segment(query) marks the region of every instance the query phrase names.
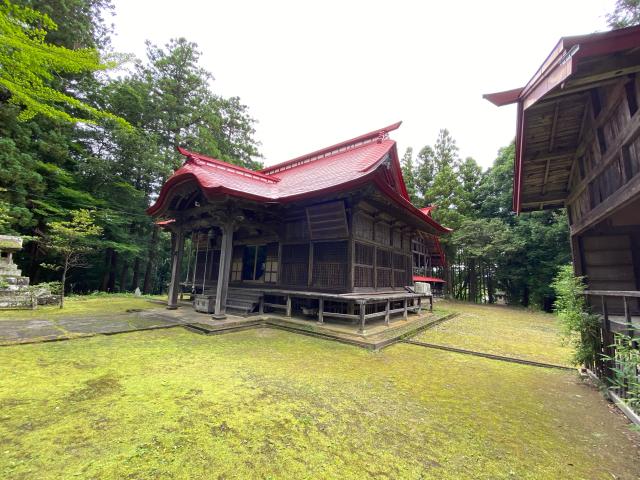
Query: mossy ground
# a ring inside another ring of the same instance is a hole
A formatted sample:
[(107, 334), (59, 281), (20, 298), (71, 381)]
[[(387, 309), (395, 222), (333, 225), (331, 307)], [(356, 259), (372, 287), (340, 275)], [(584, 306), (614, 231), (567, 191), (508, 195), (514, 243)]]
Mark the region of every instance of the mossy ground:
[(515, 307), (495, 305), (479, 305), (460, 302), (438, 301), (436, 312), (458, 312), (459, 315), (423, 332), (413, 339), (436, 344), (554, 364), (569, 365), (572, 350), (562, 342), (556, 317), (552, 314)]
[(321, 478), (466, 479), (634, 479), (640, 470), (639, 438), (629, 431), (621, 417), (609, 411), (599, 392), (581, 383), (575, 373), (514, 364), (402, 344), (374, 353), (347, 345), (271, 329), (259, 329), (216, 336), (202, 336), (180, 329), (172, 329), (0, 348), (0, 478), (23, 479), (97, 478), (102, 479), (284, 479)]
[(161, 307), (156, 300), (164, 300), (167, 296), (143, 296), (139, 297), (129, 294), (100, 294), (96, 295), (76, 295), (65, 298), (64, 306), (61, 310), (57, 305), (41, 306), (34, 310), (0, 310), (0, 320), (32, 319), (64, 317), (76, 317), (85, 315), (106, 314), (115, 314), (124, 313), (128, 310), (142, 310)]

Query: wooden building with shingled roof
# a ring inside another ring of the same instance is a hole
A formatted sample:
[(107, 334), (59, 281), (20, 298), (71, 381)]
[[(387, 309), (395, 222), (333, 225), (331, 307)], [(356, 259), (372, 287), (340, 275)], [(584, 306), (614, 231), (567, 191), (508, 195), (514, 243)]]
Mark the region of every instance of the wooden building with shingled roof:
[[(395, 141), (388, 134), (400, 126), (401, 122), (258, 171), (253, 171), (180, 148), (187, 161), (164, 183), (157, 201), (147, 211), (162, 226), (172, 232), (173, 255), (168, 307), (176, 308), (181, 285), (194, 292), (196, 309), (213, 313), (215, 318), (223, 317), (227, 309), (237, 313), (250, 313), (258, 310), (283, 308), (286, 315), (314, 311), (322, 322), (324, 316), (360, 320), (363, 328), (365, 319), (420, 310), (420, 295), (412, 292), (415, 259), (422, 259), (419, 272), (433, 274), (434, 268), (445, 264), (438, 237), (450, 231), (431, 218), (430, 211), (422, 211), (411, 203), (402, 175)], [(184, 253), (186, 237), (191, 237), (191, 251)], [(185, 256), (188, 264), (186, 278), (181, 278)]]
[[(516, 103), (517, 107), (516, 155), (514, 169), (513, 210), (521, 212), (565, 207), (568, 215), (574, 272), (585, 277), (588, 288), (585, 293), (594, 310), (602, 314), (600, 352), (612, 358), (613, 332), (625, 332), (633, 336), (640, 328), (640, 157), (640, 26), (606, 32), (561, 38), (549, 55), (524, 87), (486, 95), (486, 99), (498, 106)], [(599, 357), (593, 368), (609, 377), (611, 366)]]

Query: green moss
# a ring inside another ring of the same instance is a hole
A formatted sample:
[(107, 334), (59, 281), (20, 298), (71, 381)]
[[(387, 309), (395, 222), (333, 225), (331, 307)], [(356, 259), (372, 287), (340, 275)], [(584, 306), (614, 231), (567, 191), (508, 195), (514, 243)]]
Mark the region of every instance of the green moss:
[(22, 247), (22, 239), (23, 238), (19, 237), (0, 235), (0, 251), (11, 250), (20, 250)]
[(375, 353), (337, 343), (271, 329), (259, 329), (216, 336), (201, 336), (178, 328), (35, 345), (0, 348), (0, 478), (198, 479), (304, 478), (553, 479), (634, 478), (640, 469), (640, 456), (628, 437), (622, 420), (608, 410), (599, 392), (581, 384), (575, 374), (478, 358), (403, 344)]
[(0, 320), (32, 319), (70, 317), (89, 315), (113, 314), (124, 313), (128, 310), (142, 310), (163, 307), (157, 300), (166, 300), (165, 296), (146, 296), (138, 297), (128, 294), (102, 294), (98, 295), (73, 296), (66, 297), (63, 310), (56, 305), (42, 306), (34, 310), (12, 310), (0, 311)]
[(430, 343), (531, 360), (555, 364), (570, 365), (571, 349), (562, 344), (556, 317), (550, 314), (514, 307), (481, 305), (459, 302), (439, 301), (438, 311), (457, 311), (459, 315), (419, 334), (413, 339)]

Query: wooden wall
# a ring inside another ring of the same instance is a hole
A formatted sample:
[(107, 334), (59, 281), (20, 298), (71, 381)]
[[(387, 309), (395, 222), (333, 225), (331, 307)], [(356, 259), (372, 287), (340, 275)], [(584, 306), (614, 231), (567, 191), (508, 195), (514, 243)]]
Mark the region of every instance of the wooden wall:
[(569, 195), (566, 202), (572, 234), (581, 233), (607, 216), (636, 193), (636, 184), (640, 184), (640, 112), (638, 108), (638, 100), (640, 96), (640, 80), (636, 75), (592, 89), (585, 113), (584, 124), (581, 129), (582, 135), (571, 170), (569, 181)]

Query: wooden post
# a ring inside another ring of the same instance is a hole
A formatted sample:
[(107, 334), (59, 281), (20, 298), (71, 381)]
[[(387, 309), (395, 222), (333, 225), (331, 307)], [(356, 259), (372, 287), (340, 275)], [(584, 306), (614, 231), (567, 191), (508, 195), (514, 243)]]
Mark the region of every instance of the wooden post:
[[(628, 303), (628, 297), (624, 296), (623, 297), (624, 309), (625, 321), (627, 325), (627, 334), (629, 337), (634, 338), (635, 334), (634, 328), (630, 311)], [(633, 348), (637, 348), (637, 342), (633, 341)]]
[(178, 309), (178, 296), (180, 288), (180, 274), (183, 254), (184, 234), (180, 229), (176, 232), (172, 232), (174, 250), (172, 253), (172, 261), (171, 282), (169, 288), (167, 309)]
[(385, 325), (388, 326), (389, 326), (390, 316), (390, 301), (388, 298), (386, 302), (385, 317)]
[(318, 323), (323, 324), (323, 318), (324, 302), (324, 298), (320, 297), (319, 299), (318, 314)]
[(309, 242), (308, 263), (308, 278), (307, 283), (308, 287), (311, 287), (313, 282), (313, 274), (314, 252), (314, 244), (313, 242)]
[(406, 297), (405, 297), (403, 301), (403, 309), (404, 307), (403, 315), (403, 319), (406, 320), (407, 320), (408, 316), (408, 301)]
[(360, 326), (359, 333), (365, 333), (366, 313), (366, 301), (362, 300), (361, 299), (358, 303), (360, 308), (359, 314), (360, 320)]
[(292, 303), (291, 296), (289, 295), (287, 295), (286, 300), (286, 309), (285, 316), (287, 317), (291, 317), (292, 315)]
[(429, 298), (430, 304), (429, 311), (432, 312), (433, 310), (433, 293)]
[(219, 269), (218, 278), (216, 289), (216, 298), (213, 319), (222, 319), (226, 318), (226, 305), (228, 290), (232, 257), (233, 249), (233, 224), (229, 223), (220, 226), (222, 231), (221, 248)]
[(422, 310), (422, 297), (418, 297), (418, 308), (417, 312), (419, 316), (420, 315)]
[(261, 294), (259, 300), (259, 315), (263, 315), (264, 313), (264, 295)]

